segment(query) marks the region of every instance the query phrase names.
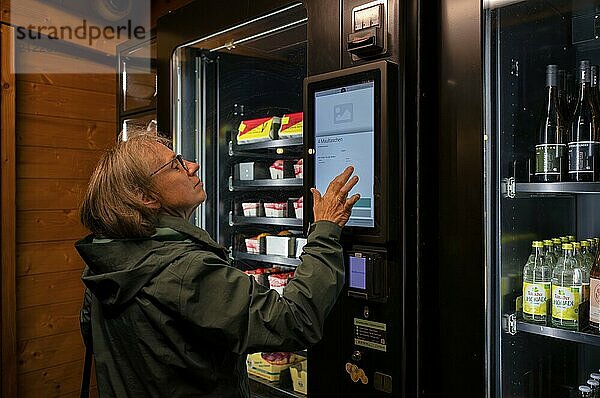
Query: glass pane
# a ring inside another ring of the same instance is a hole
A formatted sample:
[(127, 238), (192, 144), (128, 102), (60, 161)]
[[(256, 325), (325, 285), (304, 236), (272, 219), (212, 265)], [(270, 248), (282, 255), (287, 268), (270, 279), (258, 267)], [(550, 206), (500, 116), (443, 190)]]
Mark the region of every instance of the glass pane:
[[(120, 55), (120, 64), (122, 80), (123, 99), (122, 106), (122, 111), (127, 112), (138, 109), (156, 107), (156, 43), (154, 39), (146, 44), (127, 50)], [(148, 69), (148, 62), (150, 62), (150, 72)]]
[(145, 129), (148, 131), (155, 131), (157, 126), (156, 115), (155, 113), (151, 113), (142, 115), (122, 120), (122, 130), (123, 138), (126, 139), (128, 133), (132, 128), (141, 129)]
[(485, 37), (486, 169), (488, 262), (492, 264), (489, 285), (493, 294), (494, 317), (492, 324), (493, 366), (499, 370), (492, 382), (494, 396), (511, 397), (579, 397), (578, 386), (586, 384), (592, 372), (597, 373), (600, 366), (600, 338), (589, 327), (589, 272), (593, 262), (592, 256), (583, 255), (588, 249), (575, 248), (575, 262), (568, 260), (572, 252), (551, 239), (565, 237), (577, 242), (600, 235), (600, 223), (588, 221), (597, 217), (600, 206), (599, 167), (600, 115), (597, 76), (600, 54), (599, 25), (600, 9), (597, 2), (572, 0), (540, 1), (488, 0), (485, 12)]
[[(281, 290), (299, 263), (298, 258), (306, 241), (302, 231), (302, 175), (303, 80), (306, 76), (306, 11), (300, 3), (259, 18), (209, 35), (177, 49), (172, 60), (173, 72), (173, 133), (175, 150), (187, 158), (198, 161), (207, 197), (194, 216), (194, 222), (209, 232), (217, 241), (230, 249), (234, 265), (255, 277), (258, 282), (273, 289)], [(261, 388), (292, 390), (292, 386), (282, 386), (276, 381), (262, 380)], [(285, 353), (277, 356), (296, 361), (307, 354)], [(255, 353), (248, 361), (255, 364), (269, 358)], [(255, 385), (260, 378), (250, 364), (249, 371)]]

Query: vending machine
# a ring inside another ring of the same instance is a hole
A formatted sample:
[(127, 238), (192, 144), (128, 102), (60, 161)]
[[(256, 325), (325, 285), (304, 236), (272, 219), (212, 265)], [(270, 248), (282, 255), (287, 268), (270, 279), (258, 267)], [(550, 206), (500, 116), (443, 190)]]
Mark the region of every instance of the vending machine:
[[(231, 263), (270, 288), (282, 289), (298, 264), (309, 226), (313, 219), (311, 186), (324, 192), (329, 181), (350, 164), (361, 180), (352, 193), (362, 194), (342, 235), (346, 276), (345, 286), (325, 324), (323, 340), (306, 351), (291, 353), (256, 353), (249, 356), (248, 369), (253, 395), (260, 397), (384, 397), (417, 396), (421, 342), (419, 337), (421, 248), (427, 235), (418, 233), (419, 212), (427, 219), (427, 212), (419, 207), (419, 181), (429, 178), (429, 161), (420, 163), (427, 148), (419, 143), (421, 106), (429, 101), (419, 96), (421, 74), (431, 66), (419, 63), (417, 48), (430, 37), (419, 32), (419, 1), (373, 0), (290, 1), (286, 0), (226, 1), (227, 6), (198, 0), (160, 19), (157, 26), (158, 70), (158, 128), (172, 136), (176, 152), (199, 163), (208, 198), (191, 219), (229, 250)], [(276, 357), (286, 363), (281, 366), (264, 362)]]

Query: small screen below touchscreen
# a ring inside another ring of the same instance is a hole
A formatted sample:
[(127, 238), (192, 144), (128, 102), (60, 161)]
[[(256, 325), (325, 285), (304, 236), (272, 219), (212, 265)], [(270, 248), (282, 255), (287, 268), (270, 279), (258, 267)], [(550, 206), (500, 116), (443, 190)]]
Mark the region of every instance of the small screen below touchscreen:
[(350, 276), (349, 287), (355, 289), (366, 290), (366, 258), (361, 257), (357, 257), (349, 256), (349, 272)]
[(374, 224), (374, 138), (375, 122), (374, 118), (375, 88), (375, 81), (366, 81), (357, 84), (319, 91), (314, 93), (315, 125), (315, 184), (317, 189), (324, 194), (330, 181), (350, 165), (354, 166), (355, 174), (359, 176), (359, 182), (348, 195), (359, 193), (361, 197), (354, 207), (347, 226), (372, 228)]

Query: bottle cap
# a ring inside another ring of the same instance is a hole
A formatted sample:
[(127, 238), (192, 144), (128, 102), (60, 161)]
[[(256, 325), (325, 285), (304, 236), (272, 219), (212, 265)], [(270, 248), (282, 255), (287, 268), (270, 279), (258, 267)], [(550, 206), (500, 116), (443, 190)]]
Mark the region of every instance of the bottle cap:
[(590, 242), (586, 240), (587, 241), (581, 241), (580, 244), (582, 247), (588, 247), (590, 246)]
[(561, 239), (561, 242), (566, 243), (570, 242), (569, 241), (568, 237), (564, 236), (559, 238)]
[(532, 247), (539, 248), (543, 247), (543, 242), (541, 241), (534, 241), (533, 240)]
[(546, 72), (546, 85), (547, 87), (554, 86), (554, 87), (558, 86), (558, 66), (556, 65), (547, 65)]
[(572, 242), (573, 249), (574, 248), (578, 249), (581, 248), (581, 246), (579, 242)]
[(572, 244), (568, 243), (563, 243), (562, 245), (562, 249), (565, 250), (572, 250), (573, 248)]
[(598, 373), (591, 373), (590, 376), (592, 379), (600, 381), (600, 374)]
[(588, 386), (581, 385), (583, 386), (579, 386), (579, 391), (582, 392), (586, 392), (591, 393), (591, 388)]
[(561, 239), (559, 238), (553, 238), (552, 240), (554, 244), (559, 244), (561, 243)]
[(575, 241), (575, 236), (571, 235), (570, 235), (566, 238), (568, 238), (569, 242), (571, 242)]
[(546, 247), (546, 245), (551, 246), (553, 244), (552, 240), (547, 239), (549, 240), (544, 240), (543, 242)]
[(600, 382), (596, 380), (592, 379), (589, 379), (587, 382), (588, 385), (594, 387), (598, 387), (600, 386)]

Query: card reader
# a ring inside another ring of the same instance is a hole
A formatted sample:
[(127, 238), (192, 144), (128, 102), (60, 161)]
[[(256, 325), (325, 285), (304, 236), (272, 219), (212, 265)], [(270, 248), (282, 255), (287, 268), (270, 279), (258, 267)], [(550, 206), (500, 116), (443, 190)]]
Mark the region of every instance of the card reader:
[(347, 272), (348, 278), (348, 296), (353, 297), (360, 298), (371, 301), (383, 302), (387, 301), (386, 261), (383, 253), (364, 251), (353, 251), (348, 253), (348, 268)]

